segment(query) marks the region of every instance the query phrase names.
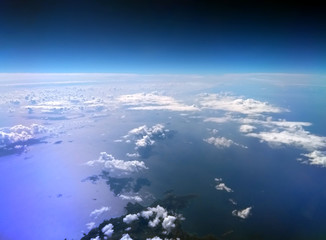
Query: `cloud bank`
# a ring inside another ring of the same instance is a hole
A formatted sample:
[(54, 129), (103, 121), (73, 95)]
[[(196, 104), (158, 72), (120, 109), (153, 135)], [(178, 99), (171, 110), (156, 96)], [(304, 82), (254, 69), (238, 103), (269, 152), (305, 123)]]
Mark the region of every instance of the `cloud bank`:
[(129, 110), (159, 110), (180, 111), (197, 111), (199, 110), (196, 106), (192, 105), (188, 105), (180, 103), (173, 98), (168, 96), (163, 96), (156, 93), (135, 93), (137, 94), (123, 95), (122, 95), (117, 98), (118, 102), (122, 103), (122, 104), (127, 106)]
[(211, 109), (224, 111), (231, 112), (235, 112), (248, 115), (254, 115), (266, 113), (279, 113), (288, 110), (271, 105), (267, 102), (263, 102), (249, 98), (250, 99), (239, 98), (230, 95), (224, 94), (203, 94), (199, 97), (199, 101), (201, 108), (206, 109)]

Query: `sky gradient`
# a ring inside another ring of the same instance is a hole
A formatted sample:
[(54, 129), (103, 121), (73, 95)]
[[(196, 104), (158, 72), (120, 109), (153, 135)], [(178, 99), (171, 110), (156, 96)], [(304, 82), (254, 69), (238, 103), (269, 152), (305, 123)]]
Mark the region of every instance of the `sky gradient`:
[(174, 1), (170, 0), (150, 1), (106, 1), (102, 0), (90, 1), (41, 1), (33, 0), (28, 2), (15, 0), (3, 0), (0, 4), (0, 72), (101, 72), (142, 73), (213, 74), (259, 72), (311, 73), (324, 74), (326, 63), (326, 44), (325, 17), (320, 6), (311, 1), (307, 4), (283, 5), (275, 3), (229, 3), (225, 1)]

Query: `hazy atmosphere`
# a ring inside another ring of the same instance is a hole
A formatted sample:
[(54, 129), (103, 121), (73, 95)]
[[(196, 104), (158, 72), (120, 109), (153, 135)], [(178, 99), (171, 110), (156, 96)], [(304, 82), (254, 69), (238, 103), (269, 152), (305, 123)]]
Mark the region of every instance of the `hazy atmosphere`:
[(5, 1), (0, 2), (0, 192), (0, 240), (37, 239), (57, 240), (150, 239), (220, 239), (224, 240), (325, 239), (326, 183), (326, 74), (326, 45), (325, 18), (320, 6), (311, 2), (307, 4), (247, 3), (203, 1), (101, 1)]

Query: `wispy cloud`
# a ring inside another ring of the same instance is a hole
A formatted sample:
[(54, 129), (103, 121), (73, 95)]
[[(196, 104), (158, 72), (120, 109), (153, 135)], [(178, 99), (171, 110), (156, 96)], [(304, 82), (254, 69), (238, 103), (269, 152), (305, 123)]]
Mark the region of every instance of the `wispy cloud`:
[(247, 136), (254, 137), (258, 138), (268, 143), (273, 146), (285, 145), (289, 145), (310, 150), (318, 149), (326, 147), (326, 137), (322, 137), (315, 135), (311, 134), (310, 132), (306, 131), (302, 128), (293, 129), (289, 128), (287, 130), (283, 130), (275, 129), (271, 131), (266, 132), (252, 133), (248, 133)]
[(139, 196), (138, 195), (134, 196), (128, 195), (120, 194), (117, 196), (123, 200), (132, 201), (140, 202), (144, 200)]
[(110, 207), (103, 207), (99, 209), (96, 209), (90, 213), (90, 216), (95, 218), (95, 219), (104, 213), (109, 211), (110, 209)]

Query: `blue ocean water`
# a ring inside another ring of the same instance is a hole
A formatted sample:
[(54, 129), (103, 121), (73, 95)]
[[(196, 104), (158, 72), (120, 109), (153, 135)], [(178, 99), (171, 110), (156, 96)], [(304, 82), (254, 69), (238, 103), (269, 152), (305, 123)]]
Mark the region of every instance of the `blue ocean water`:
[[(187, 113), (166, 110), (140, 111), (113, 105), (106, 111), (107, 104), (114, 103), (116, 97), (124, 93), (150, 92), (155, 84), (151, 84), (151, 88), (141, 86), (136, 89), (134, 84), (129, 88), (125, 86), (111, 87), (109, 91), (98, 97), (96, 89), (75, 89), (83, 101), (89, 100), (86, 93), (92, 90), (91, 99), (110, 99), (95, 111), (91, 109), (81, 109), (82, 113), (71, 112), (61, 114), (44, 112), (29, 114), (23, 105), (14, 106), (7, 103), (3, 104), (1, 110), (1, 128), (19, 124), (28, 125), (36, 123), (55, 129), (55, 133), (43, 140), (27, 146), (26, 151), (8, 152), (2, 149), (0, 160), (0, 188), (1, 192), (0, 205), (0, 239), (18, 239), (23, 235), (28, 239), (35, 239), (47, 236), (47, 239), (80, 239), (83, 233), (88, 231), (86, 224), (92, 222), (97, 225), (106, 219), (123, 215), (127, 200), (121, 200), (114, 192), (112, 181), (119, 184), (119, 178), (103, 179), (97, 182), (85, 181), (89, 176), (100, 176), (103, 169), (99, 167), (88, 167), (85, 163), (99, 158), (100, 152), (106, 152), (118, 159), (143, 161), (149, 169), (124, 177), (140, 182), (140, 191), (131, 193), (143, 197), (142, 204), (147, 205), (162, 197), (166, 191), (171, 190), (177, 195), (192, 194), (197, 195), (182, 212), (185, 219), (182, 224), (185, 230), (191, 233), (201, 235), (213, 234), (223, 239), (325, 239), (326, 191), (323, 184), (326, 180), (325, 168), (304, 164), (297, 159), (309, 150), (287, 145), (272, 146), (255, 138), (239, 133), (239, 123), (231, 120), (223, 123), (218, 123), (203, 121), (209, 117), (224, 117), (226, 112), (208, 109)], [(285, 119), (289, 121), (305, 121), (313, 124), (304, 129), (317, 136), (326, 136), (324, 125), (326, 115), (325, 87), (315, 86), (280, 86), (261, 84), (255, 84), (244, 87), (228, 85), (194, 90), (180, 94), (178, 100), (197, 105), (196, 94), (203, 92), (213, 93), (230, 92), (235, 96), (242, 96), (268, 102), (273, 105), (290, 110), (286, 112), (265, 115), (275, 119)], [(159, 123), (171, 131), (171, 135), (163, 139), (156, 139), (145, 156), (128, 157), (127, 153), (133, 154), (137, 152), (133, 138), (128, 143), (125, 137), (130, 130), (145, 125), (150, 127)], [(225, 148), (218, 148), (203, 140), (213, 136), (231, 139), (237, 143)], [(250, 217), (243, 219), (232, 215), (232, 211), (245, 209), (252, 206)], [(233, 192), (220, 191), (215, 188), (216, 184), (215, 178), (220, 178)], [(106, 206), (111, 209), (97, 218), (90, 216), (92, 211)], [(164, 86), (161, 94), (169, 95), (170, 90)], [(56, 86), (56, 90), (66, 91), (65, 86)], [(244, 116), (240, 114), (234, 114), (239, 118)], [(23, 89), (27, 94), (31, 90)], [(15, 110), (9, 112), (9, 107)]]

